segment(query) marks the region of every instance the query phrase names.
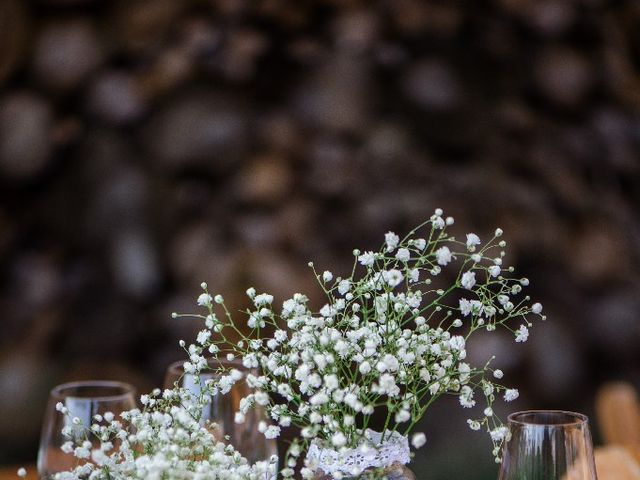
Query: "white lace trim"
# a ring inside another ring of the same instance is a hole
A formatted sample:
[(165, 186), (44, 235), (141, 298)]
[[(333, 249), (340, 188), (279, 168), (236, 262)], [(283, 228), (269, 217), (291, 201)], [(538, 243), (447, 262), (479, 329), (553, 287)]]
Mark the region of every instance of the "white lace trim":
[(330, 448), (321, 448), (315, 443), (311, 444), (307, 454), (308, 467), (315, 469), (321, 469), (325, 474), (332, 475), (339, 473), (345, 475), (358, 475), (368, 468), (377, 468), (386, 467), (396, 463), (404, 465), (410, 462), (410, 451), (408, 438), (396, 432), (387, 435), (384, 443), (380, 444), (382, 434), (369, 429), (365, 433), (367, 443), (360, 447), (340, 452)]

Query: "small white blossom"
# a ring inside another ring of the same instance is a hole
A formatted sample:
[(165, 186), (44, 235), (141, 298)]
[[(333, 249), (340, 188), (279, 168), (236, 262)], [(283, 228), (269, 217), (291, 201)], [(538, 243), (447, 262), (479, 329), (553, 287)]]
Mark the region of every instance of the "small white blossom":
[(490, 435), (492, 440), (495, 442), (499, 442), (507, 438), (509, 431), (507, 427), (503, 426), (494, 429), (490, 431)]
[(425, 445), (426, 443), (426, 437), (424, 433), (420, 432), (419, 433), (415, 433), (412, 437), (411, 443), (414, 448), (418, 449)]
[(504, 399), (506, 402), (510, 402), (518, 398), (519, 396), (519, 391), (516, 389), (510, 389), (506, 390), (504, 395)]
[(447, 246), (443, 246), (436, 250), (435, 254), (437, 263), (442, 266), (446, 266), (451, 262), (452, 258), (452, 254), (450, 250)]
[(468, 419), (467, 422), (469, 426), (470, 429), (476, 431), (480, 430), (481, 426), (480, 422), (476, 421), (477, 420)]
[(338, 432), (333, 435), (333, 436), (331, 440), (333, 445), (338, 448), (345, 446), (347, 442), (347, 438), (342, 432)]
[(346, 280), (341, 280), (338, 285), (338, 290), (341, 295), (345, 295), (350, 290), (351, 286), (350, 281), (345, 279)]
[(466, 243), (467, 247), (470, 251), (474, 250), (476, 246), (480, 245), (481, 241), (479, 237), (476, 234), (472, 233), (468, 233), (466, 236)]
[(499, 276), (501, 272), (501, 267), (496, 265), (495, 265), (488, 267), (488, 271), (491, 276), (494, 277), (494, 278)]
[(199, 296), (197, 300), (197, 304), (200, 306), (209, 307), (212, 305), (213, 298), (208, 293), (204, 293)]
[(395, 422), (398, 423), (402, 423), (407, 422), (411, 417), (411, 413), (407, 410), (401, 410), (396, 413), (395, 418)]
[(425, 239), (423, 238), (419, 238), (414, 240), (413, 241), (413, 245), (419, 250), (424, 250), (426, 247), (427, 243)]
[(516, 336), (515, 342), (525, 342), (528, 340), (529, 332), (528, 328), (524, 325), (521, 325), (517, 331), (515, 332)]
[(406, 248), (401, 248), (397, 251), (396, 256), (396, 258), (402, 262), (408, 262), (410, 259), (410, 251)]
[(372, 266), (374, 263), (376, 258), (374, 253), (370, 251), (368, 251), (359, 256), (358, 259), (361, 265), (366, 266)]
[(466, 271), (462, 276), (461, 281), (461, 285), (466, 289), (470, 290), (474, 287), (476, 283), (475, 272), (470, 271)]
[(402, 272), (396, 269), (390, 269), (390, 270), (383, 272), (383, 278), (387, 284), (391, 287), (395, 287), (402, 283), (404, 279)]
[(280, 436), (280, 427), (274, 425), (270, 425), (272, 426), (267, 427), (264, 433), (265, 438), (270, 439), (274, 439)]
[(385, 241), (387, 249), (387, 252), (392, 252), (398, 245), (400, 239), (399, 236), (392, 232), (389, 232), (385, 234)]

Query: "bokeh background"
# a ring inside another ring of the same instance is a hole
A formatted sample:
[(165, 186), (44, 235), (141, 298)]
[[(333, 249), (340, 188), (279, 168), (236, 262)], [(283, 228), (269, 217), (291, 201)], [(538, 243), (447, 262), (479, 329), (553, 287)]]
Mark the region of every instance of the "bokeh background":
[[(632, 0), (121, 0), (1, 0), (0, 11), (0, 464), (33, 461), (48, 389), (65, 380), (108, 377), (130, 381), (144, 391), (160, 383), (166, 366), (181, 356), (176, 340), (191, 337), (197, 325), (169, 317), (172, 310), (192, 311), (201, 280), (239, 306), (247, 285), (275, 293), (280, 300), (294, 291), (313, 291), (313, 278), (306, 265), (309, 260), (339, 273), (349, 270), (351, 249), (376, 247), (388, 229), (405, 231), (440, 207), (458, 219), (454, 231), (486, 233), (501, 225), (511, 246), (510, 260), (532, 280), (531, 295), (544, 303), (550, 321), (535, 328), (529, 343), (518, 347), (510, 336), (483, 337), (470, 347), (477, 359), (493, 351), (509, 382), (522, 390), (521, 400), (505, 408), (551, 407), (592, 412), (595, 390), (605, 380), (624, 379), (640, 385), (640, 4)], [(496, 471), (485, 436), (466, 430), (465, 415), (453, 400), (434, 407), (425, 420), (428, 443), (415, 461), (419, 479), (495, 479)]]

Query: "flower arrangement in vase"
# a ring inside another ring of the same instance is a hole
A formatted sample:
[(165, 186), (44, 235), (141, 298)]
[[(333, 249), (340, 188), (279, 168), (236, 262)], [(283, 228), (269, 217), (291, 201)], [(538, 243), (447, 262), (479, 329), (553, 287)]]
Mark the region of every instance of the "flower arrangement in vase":
[[(82, 426), (63, 404), (58, 409), (70, 419), (64, 451), (79, 458), (78, 468), (54, 475), (58, 480), (163, 479), (261, 480), (276, 478), (277, 458), (250, 465), (235, 449), (216, 438), (215, 429), (201, 416), (212, 396), (228, 394), (236, 382), (245, 381), (251, 392), (241, 399), (234, 420), (241, 424), (252, 407), (266, 410), (272, 423), (261, 422), (257, 428), (268, 440), (279, 437), (283, 429), (298, 427), (299, 433), (290, 444), (279, 473), (282, 478), (292, 478), (298, 470), (305, 479), (366, 479), (410, 480), (415, 478), (407, 466), (411, 458), (410, 443), (416, 450), (426, 443), (425, 433), (413, 431), (433, 403), (444, 395), (457, 395), (462, 408), (473, 408), (480, 397), (484, 404), (483, 414), (467, 421), (472, 430), (486, 429), (492, 440), (496, 459), (509, 432), (491, 408), (496, 399), (514, 400), (519, 393), (499, 383), (503, 373), (489, 365), (473, 366), (466, 362), (466, 343), (480, 330), (509, 329), (517, 343), (527, 341), (532, 316), (544, 319), (541, 306), (522, 293), (529, 280), (515, 277), (513, 269), (505, 264), (505, 245), (500, 228), (486, 243), (470, 232), (462, 242), (447, 232), (454, 220), (438, 209), (430, 219), (402, 238), (389, 231), (379, 252), (353, 250), (354, 260), (351, 275), (340, 277), (326, 271), (319, 273), (310, 265), (327, 299), (319, 311), (311, 311), (309, 297), (299, 292), (276, 308), (273, 295), (246, 290), (252, 305), (241, 322), (232, 316), (222, 296), (209, 294), (205, 282), (197, 303), (206, 310), (203, 314), (174, 316), (196, 316), (204, 323), (193, 344), (179, 341), (189, 357), (182, 367), (200, 385), (196, 392), (177, 385), (141, 396), (142, 409), (95, 417), (93, 425)], [(375, 416), (384, 418), (378, 431), (373, 428)], [(243, 371), (232, 366), (242, 362)]]
[[(410, 461), (409, 440), (414, 448), (420, 448), (426, 441), (425, 433), (413, 431), (434, 401), (446, 394), (457, 395), (462, 408), (472, 408), (480, 397), (485, 404), (482, 415), (467, 421), (472, 430), (486, 429), (492, 439), (496, 460), (509, 431), (493, 412), (492, 404), (500, 397), (509, 402), (518, 397), (518, 391), (501, 385), (502, 371), (493, 369), (489, 363), (475, 367), (466, 362), (466, 343), (480, 330), (509, 329), (517, 342), (527, 341), (532, 316), (544, 319), (541, 306), (522, 293), (529, 280), (515, 277), (512, 267), (506, 266), (502, 230), (497, 229), (493, 237), (484, 243), (472, 232), (462, 241), (447, 233), (454, 220), (437, 209), (430, 219), (402, 238), (391, 232), (387, 233), (379, 252), (354, 250), (353, 268), (349, 276), (336, 276), (328, 271), (320, 273), (310, 264), (327, 299), (320, 311), (311, 311), (309, 297), (299, 292), (276, 308), (273, 295), (246, 290), (252, 305), (242, 323), (232, 316), (221, 295), (210, 295), (205, 284), (197, 303), (207, 311), (199, 315), (173, 315), (200, 317), (204, 325), (193, 345), (182, 344), (189, 356), (185, 371), (198, 370), (215, 364), (215, 357), (241, 361), (246, 368), (259, 371), (245, 377), (253, 392), (241, 400), (235, 422), (243, 422), (246, 412), (256, 405), (266, 410), (274, 423), (263, 423), (258, 427), (267, 438), (277, 438), (284, 428), (297, 427), (301, 433), (290, 445), (280, 474), (290, 479), (298, 468), (304, 478), (347, 478), (367, 475), (382, 478), (412, 478), (402, 467)], [(237, 373), (219, 366), (220, 380), (209, 385), (209, 394), (222, 394), (239, 379)], [(381, 432), (370, 430), (374, 414), (384, 416)]]

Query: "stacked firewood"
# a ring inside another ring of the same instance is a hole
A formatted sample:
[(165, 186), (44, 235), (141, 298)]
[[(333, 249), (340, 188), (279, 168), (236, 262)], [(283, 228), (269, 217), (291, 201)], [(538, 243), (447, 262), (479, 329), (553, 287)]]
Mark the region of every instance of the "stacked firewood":
[(350, 269), (352, 247), (373, 248), (388, 229), (406, 230), (440, 206), (455, 216), (460, 224), (481, 234), (502, 226), (512, 246), (512, 261), (532, 278), (533, 289), (553, 320), (532, 335), (530, 349), (518, 354), (508, 337), (499, 345), (476, 344), (473, 353), (479, 359), (487, 349), (500, 350), (504, 369), (512, 372), (531, 404), (587, 402), (594, 380), (615, 373), (638, 380), (640, 284), (640, 6), (632, 0), (376, 0), (208, 0), (3, 0), (0, 4), (0, 276), (0, 462), (29, 451), (36, 440), (43, 400), (51, 384), (71, 378), (105, 376), (129, 379), (144, 388), (158, 382), (166, 365), (181, 355), (174, 340), (192, 335), (198, 324), (171, 320), (170, 311), (193, 311), (193, 299), (203, 279), (241, 308), (243, 289), (252, 284), (284, 296), (296, 291), (315, 292), (307, 260), (336, 271)]

